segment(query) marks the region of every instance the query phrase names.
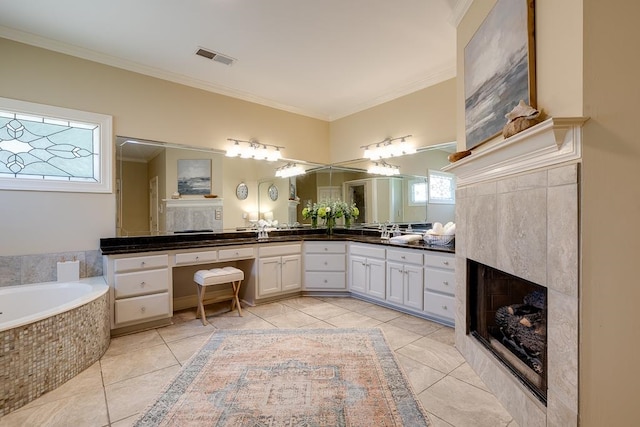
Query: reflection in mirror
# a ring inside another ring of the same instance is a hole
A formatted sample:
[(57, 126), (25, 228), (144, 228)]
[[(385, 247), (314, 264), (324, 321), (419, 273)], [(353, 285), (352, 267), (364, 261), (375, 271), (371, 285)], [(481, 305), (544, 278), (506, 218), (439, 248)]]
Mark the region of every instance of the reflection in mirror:
[[(392, 177), (377, 176), (366, 173), (371, 162), (360, 159), (328, 166), (287, 159), (277, 162), (225, 157), (223, 152), (217, 150), (123, 137), (116, 138), (117, 215), (117, 236), (133, 236), (189, 232), (249, 230), (260, 219), (272, 218), (281, 226), (292, 226), (299, 223), (310, 227), (310, 221), (302, 218), (301, 211), (307, 203), (337, 199), (356, 204), (361, 212), (355, 224), (368, 225), (387, 221), (402, 223), (446, 222), (454, 220), (454, 206), (450, 204), (437, 204), (415, 192), (424, 191), (430, 170), (438, 170), (448, 164), (447, 155), (455, 150), (455, 144), (430, 147), (412, 155), (392, 159), (388, 162), (399, 166), (401, 175)], [(178, 160), (204, 160), (211, 160), (210, 195), (181, 195), (177, 199), (178, 185)], [(288, 178), (275, 178), (275, 170), (294, 161), (306, 170), (306, 174)], [(236, 197), (236, 189), (242, 182), (248, 187), (248, 196), (243, 199)]]

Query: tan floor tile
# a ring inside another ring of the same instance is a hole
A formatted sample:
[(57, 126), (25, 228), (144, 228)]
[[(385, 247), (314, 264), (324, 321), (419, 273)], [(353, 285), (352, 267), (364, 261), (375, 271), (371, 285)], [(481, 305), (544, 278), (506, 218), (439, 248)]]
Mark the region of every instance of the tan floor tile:
[(104, 384), (108, 385), (165, 368), (169, 366), (178, 365), (178, 361), (166, 345), (164, 344), (158, 346), (136, 350), (130, 353), (126, 353), (119, 355), (100, 360)]
[(143, 410), (156, 399), (164, 388), (174, 377), (180, 371), (180, 365), (172, 366), (143, 375), (116, 383), (105, 387), (108, 408), (111, 421), (116, 422), (132, 416)]
[(133, 427), (138, 418), (138, 414), (136, 414), (126, 418), (110, 424), (110, 427)]
[(372, 306), (370, 303), (356, 299), (352, 298), (332, 297), (323, 298), (323, 301), (345, 308), (351, 311), (356, 311), (368, 308)]
[(360, 313), (381, 321), (386, 322), (399, 317), (403, 315), (402, 313), (385, 307), (372, 305), (360, 308), (356, 311)]
[(512, 421), (511, 417), (492, 394), (449, 376), (443, 379), (419, 394), (418, 398), (428, 412), (457, 427), (491, 427), (506, 426)]
[(377, 326), (382, 330), (389, 345), (391, 349), (396, 350), (411, 343), (412, 342), (422, 338), (422, 335), (417, 334), (387, 323), (381, 323)]
[(314, 323), (318, 322), (318, 319), (300, 311), (296, 311), (290, 312), (277, 316), (271, 317), (268, 321), (279, 328), (283, 329), (292, 328), (297, 328)]
[(277, 328), (269, 322), (250, 313), (246, 313), (243, 317), (231, 316), (227, 317), (221, 316), (208, 318), (208, 320), (216, 329), (245, 329), (272, 329)]
[(353, 328), (370, 327), (374, 327), (383, 322), (381, 322), (372, 318), (358, 313), (353, 312), (349, 312), (344, 314), (333, 317), (325, 320), (326, 322), (331, 324), (339, 328)]
[(201, 334), (204, 334), (213, 332), (213, 326), (209, 324), (203, 326), (199, 319), (191, 321), (178, 323), (157, 329), (158, 332), (165, 342), (169, 342), (179, 340), (184, 338)]
[(297, 329), (335, 329), (336, 327), (324, 321), (316, 321), (316, 322), (306, 325), (302, 326)]
[(416, 361), (447, 374), (465, 362), (461, 354), (454, 348), (440, 342), (432, 340), (427, 337), (423, 337), (399, 349), (397, 353), (404, 355)]
[(447, 345), (454, 346), (455, 344), (455, 329), (450, 327), (443, 326), (439, 329), (427, 335), (431, 339), (441, 342)]
[[(450, 424), (438, 417), (433, 414), (429, 413), (428, 412), (428, 417), (431, 422), (432, 427), (456, 427), (451, 424)], [(116, 427), (113, 425), (112, 423), (112, 427)]]
[(299, 310), (303, 308), (309, 307), (323, 303), (323, 301), (313, 297), (294, 297), (296, 298), (285, 299), (279, 302), (285, 305)]
[(317, 319), (323, 320), (343, 314), (349, 312), (349, 310), (329, 303), (323, 302), (320, 304), (318, 304), (307, 307), (300, 308), (300, 311), (316, 318)]
[(268, 319), (270, 317), (277, 316), (288, 312), (295, 311), (295, 309), (287, 305), (283, 304), (279, 302), (274, 302), (276, 303), (271, 303), (260, 305), (253, 307), (248, 307), (245, 311), (255, 314), (255, 315), (264, 319)]
[(145, 347), (151, 347), (165, 343), (156, 329), (151, 330), (140, 332), (133, 334), (112, 338), (108, 349), (103, 357), (109, 357), (125, 353)]
[(82, 394), (89, 394), (103, 389), (103, 385), (100, 362), (96, 362), (85, 370), (59, 387), (43, 395), (26, 405), (20, 409), (26, 409), (41, 405), (58, 400), (68, 398), (75, 395)]
[(396, 353), (396, 358), (406, 375), (415, 393), (418, 394), (434, 384), (446, 376), (446, 374), (429, 367), (405, 356)]
[(74, 395), (29, 408), (22, 408), (0, 418), (0, 427), (22, 427), (27, 426), (50, 427), (85, 426), (103, 426), (108, 425), (107, 406), (106, 408), (104, 390), (100, 389), (89, 392)]
[(472, 385), (482, 389), (488, 392), (491, 392), (484, 383), (471, 367), (465, 362), (460, 366), (452, 371), (450, 374), (453, 377)]
[(169, 348), (172, 352), (180, 364), (182, 365), (196, 353), (210, 338), (212, 334), (204, 334), (186, 338), (180, 340), (171, 342), (167, 344)]
[(424, 336), (430, 334), (443, 327), (443, 326), (434, 322), (405, 314), (402, 315), (386, 323), (388, 323), (421, 335)]

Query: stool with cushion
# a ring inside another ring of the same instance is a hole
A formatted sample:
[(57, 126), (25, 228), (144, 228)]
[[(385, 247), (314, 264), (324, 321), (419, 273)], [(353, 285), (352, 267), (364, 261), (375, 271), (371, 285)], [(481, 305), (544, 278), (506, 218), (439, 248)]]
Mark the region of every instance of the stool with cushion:
[[(204, 305), (216, 302), (231, 300), (231, 312), (237, 307), (239, 316), (242, 316), (240, 303), (238, 295), (241, 283), (244, 278), (244, 271), (230, 266), (229, 267), (217, 268), (206, 270), (199, 270), (194, 275), (194, 281), (197, 285), (198, 297), (198, 307), (196, 317), (200, 316), (203, 325), (206, 325), (206, 318)], [(208, 288), (215, 290), (215, 294), (205, 301), (205, 290)], [(230, 284), (231, 288), (223, 285)]]

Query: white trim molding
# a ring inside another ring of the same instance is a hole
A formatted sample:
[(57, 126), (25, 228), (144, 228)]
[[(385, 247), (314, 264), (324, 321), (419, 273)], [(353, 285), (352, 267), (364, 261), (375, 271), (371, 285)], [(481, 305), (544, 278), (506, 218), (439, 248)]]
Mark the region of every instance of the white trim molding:
[(509, 175), (565, 163), (580, 163), (582, 156), (582, 135), (581, 128), (588, 118), (584, 117), (558, 118), (552, 117), (532, 127), (506, 139), (490, 142), (473, 150), (472, 154), (441, 169), (456, 175), (458, 187), (486, 181)]

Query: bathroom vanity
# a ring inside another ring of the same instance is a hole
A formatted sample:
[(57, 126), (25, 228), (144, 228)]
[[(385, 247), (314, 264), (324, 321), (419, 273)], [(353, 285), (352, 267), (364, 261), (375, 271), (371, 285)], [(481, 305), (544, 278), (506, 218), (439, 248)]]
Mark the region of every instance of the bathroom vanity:
[(302, 229), (271, 233), (268, 239), (258, 240), (253, 233), (211, 233), (101, 239), (105, 277), (109, 285), (112, 335), (169, 324), (174, 311), (197, 306), (193, 274), (200, 269), (233, 266), (244, 271), (245, 279), (241, 286), (240, 297), (244, 304), (254, 305), (296, 295), (351, 296), (451, 326), (454, 322), (454, 251), (452, 247), (430, 246), (421, 241), (408, 244), (394, 244), (380, 238), (379, 233), (364, 230), (340, 230), (328, 237), (323, 230)]

